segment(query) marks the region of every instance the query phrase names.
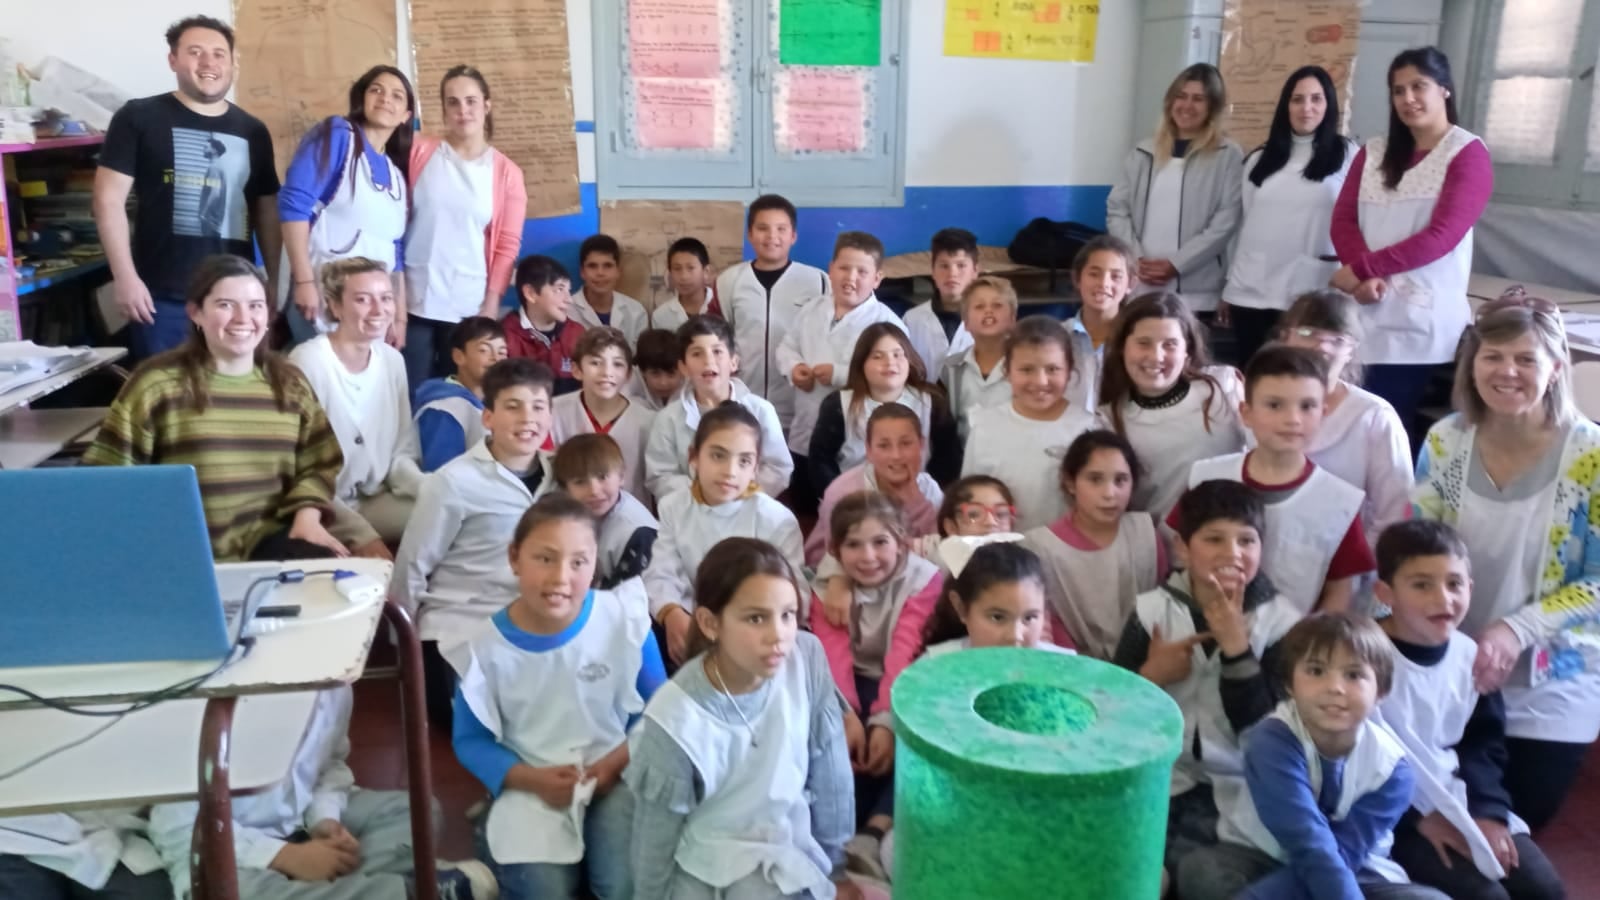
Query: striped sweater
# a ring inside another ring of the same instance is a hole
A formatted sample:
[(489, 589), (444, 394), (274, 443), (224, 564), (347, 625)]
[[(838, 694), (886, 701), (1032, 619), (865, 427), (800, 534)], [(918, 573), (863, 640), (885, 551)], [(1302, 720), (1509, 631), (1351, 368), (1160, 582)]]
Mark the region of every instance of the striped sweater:
[(185, 402), (181, 370), (171, 366), (141, 367), (124, 386), (109, 410), (95, 442), (82, 459), (89, 465), (180, 464), (195, 467), (215, 558), (219, 561), (244, 560), (262, 539), (286, 527), (297, 510), (306, 507), (330, 508), (334, 484), (342, 466), (342, 454), (324, 412), (298, 371), (288, 391), (289, 412), (279, 412), (262, 369), (242, 377), (210, 374), (208, 407), (201, 413)]

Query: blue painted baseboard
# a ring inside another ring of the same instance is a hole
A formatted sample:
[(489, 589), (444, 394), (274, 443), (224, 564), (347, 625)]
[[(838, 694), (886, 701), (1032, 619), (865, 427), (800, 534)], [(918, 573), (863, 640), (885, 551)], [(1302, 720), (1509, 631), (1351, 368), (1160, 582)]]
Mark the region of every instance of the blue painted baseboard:
[[(984, 245), (1006, 246), (1020, 228), (1035, 217), (1075, 221), (1103, 228), (1108, 185), (1070, 186), (906, 187), (904, 205), (897, 208), (871, 207), (821, 207), (799, 209), (799, 238), (794, 254), (795, 259), (825, 268), (837, 233), (842, 230), (866, 230), (882, 240), (889, 255), (927, 250), (932, 233), (943, 227), (963, 227), (973, 232)], [(596, 184), (580, 184), (582, 211), (568, 216), (529, 220), (524, 227), (522, 252), (550, 254), (576, 273), (578, 245), (599, 228)]]

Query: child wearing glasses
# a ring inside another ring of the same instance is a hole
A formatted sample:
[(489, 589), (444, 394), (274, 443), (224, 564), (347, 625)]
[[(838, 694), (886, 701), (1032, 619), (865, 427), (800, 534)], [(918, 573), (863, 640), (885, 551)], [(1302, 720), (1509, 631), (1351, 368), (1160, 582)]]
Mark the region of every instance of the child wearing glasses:
[(1127, 439), (1113, 432), (1099, 429), (1080, 434), (1070, 445), (1059, 469), (1060, 490), (1070, 505), (1068, 513), (1050, 525), (1029, 529), (1022, 544), (1040, 557), (1050, 625), (1056, 641), (1076, 647), (1078, 652), (1109, 660), (1138, 595), (1155, 589), (1165, 578), (1167, 566), (1165, 545), (1158, 535), (1154, 519), (1146, 512), (1128, 512), (1129, 501), (1140, 478), (1141, 465)]
[(1320, 289), (1301, 295), (1282, 318), (1279, 339), (1285, 344), (1317, 351), (1329, 361), (1329, 379), (1324, 416), (1306, 452), (1313, 463), (1366, 493), (1360, 516), (1363, 531), (1372, 547), (1383, 529), (1408, 517), (1413, 483), (1411, 449), (1403, 423), (1389, 402), (1359, 386), (1363, 372), (1355, 358), (1364, 332), (1356, 303), (1344, 293)]

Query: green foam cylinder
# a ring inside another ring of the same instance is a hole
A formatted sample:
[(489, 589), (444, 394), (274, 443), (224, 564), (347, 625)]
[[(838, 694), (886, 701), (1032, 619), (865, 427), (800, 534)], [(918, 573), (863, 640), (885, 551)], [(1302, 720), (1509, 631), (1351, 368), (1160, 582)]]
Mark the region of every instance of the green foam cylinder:
[(926, 657), (906, 669), (894, 683), (891, 704), (896, 723), (894, 897), (898, 900), (969, 900), (973, 898), (1135, 900), (1159, 897), (1171, 768), (1182, 745), (1182, 718), (1178, 707), (1164, 691), (1133, 673), (1092, 658), (1021, 648), (984, 648)]

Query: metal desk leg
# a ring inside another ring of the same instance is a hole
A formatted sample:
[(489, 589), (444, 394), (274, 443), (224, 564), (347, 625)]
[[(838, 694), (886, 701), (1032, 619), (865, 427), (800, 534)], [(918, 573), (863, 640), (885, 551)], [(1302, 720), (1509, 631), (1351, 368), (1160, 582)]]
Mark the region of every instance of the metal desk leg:
[(437, 900), (436, 848), (432, 810), (431, 769), (428, 740), (422, 652), (419, 638), (412, 620), (402, 607), (391, 600), (385, 602), (384, 617), (392, 629), (399, 666), (402, 707), (402, 724), (405, 734), (414, 858), (415, 900)]
[(206, 900), (237, 900), (238, 892), (236, 859), (234, 853), (229, 772), (231, 745), (231, 728), (237, 697), (219, 697), (207, 701), (203, 719), (198, 766), (199, 806), (191, 843), (191, 878), (194, 897)]

